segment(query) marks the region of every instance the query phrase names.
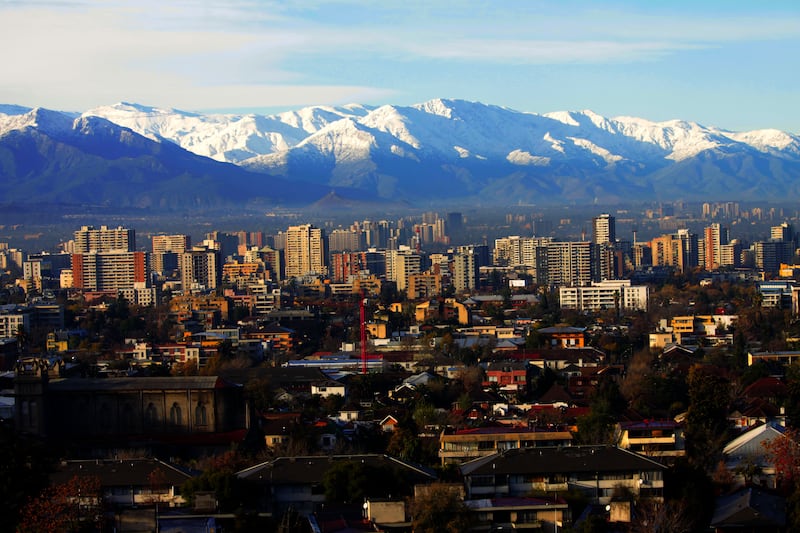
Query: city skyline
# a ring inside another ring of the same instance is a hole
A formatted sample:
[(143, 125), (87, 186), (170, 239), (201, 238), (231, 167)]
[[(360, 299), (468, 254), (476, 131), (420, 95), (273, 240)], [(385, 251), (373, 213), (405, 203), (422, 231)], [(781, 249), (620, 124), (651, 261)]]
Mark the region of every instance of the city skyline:
[(637, 116), (658, 121), (678, 118), (737, 131), (766, 128), (798, 132), (798, 118), (791, 88), (799, 81), (796, 69), (790, 69), (800, 36), (800, 8), (790, 2), (772, 2), (768, 6), (725, 2), (676, 2), (661, 6), (622, 2), (585, 3), (509, 2), (502, 4), (453, 2), (430, 4), (306, 1), (289, 5), (267, 2), (204, 3), (100, 2), (7, 2), (0, 4), (0, 42), (10, 51), (0, 89), (0, 103), (76, 111), (123, 101), (201, 111), (269, 113), (311, 105), (337, 105), (349, 103), (410, 105), (434, 98), (462, 98), (535, 113), (589, 109), (606, 116)]

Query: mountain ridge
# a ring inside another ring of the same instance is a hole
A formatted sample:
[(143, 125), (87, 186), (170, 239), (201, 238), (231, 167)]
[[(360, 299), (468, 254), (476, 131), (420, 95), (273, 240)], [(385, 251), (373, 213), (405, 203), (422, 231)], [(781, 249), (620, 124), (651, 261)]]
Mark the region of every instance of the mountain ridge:
[[(319, 186), (320, 197), (308, 199), (311, 204), (333, 188), (391, 201), (425, 203), (444, 198), (497, 203), (543, 203), (631, 199), (654, 200), (674, 199), (697, 200), (712, 197), (778, 199), (797, 194), (800, 177), (800, 137), (775, 129), (735, 132), (680, 119), (658, 122), (631, 116), (605, 117), (590, 110), (536, 113), (456, 99), (435, 99), (409, 106), (385, 105), (313, 106), (271, 115), (241, 114), (204, 114), (123, 102), (86, 111), (76, 118), (89, 125), (91, 118), (104, 119), (153, 142), (178, 147), (194, 155), (236, 165), (252, 173)], [(52, 127), (22, 120), (32, 113), (12, 115), (3, 111), (27, 109), (20, 106), (0, 106), (0, 137), (21, 127)], [(91, 140), (99, 141), (104, 127), (95, 124), (83, 148), (91, 152)], [(127, 143), (140, 142), (132, 137)]]

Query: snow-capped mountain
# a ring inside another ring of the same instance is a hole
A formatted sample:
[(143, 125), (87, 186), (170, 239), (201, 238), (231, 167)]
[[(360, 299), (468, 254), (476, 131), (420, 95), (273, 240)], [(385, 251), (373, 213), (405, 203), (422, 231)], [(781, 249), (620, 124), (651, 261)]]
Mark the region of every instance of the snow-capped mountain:
[[(102, 118), (160, 143), (173, 144), (195, 154), (293, 181), (301, 179), (329, 187), (347, 187), (385, 198), (424, 202), (445, 198), (478, 199), (483, 202), (500, 203), (639, 199), (786, 198), (800, 193), (800, 137), (776, 130), (733, 132), (680, 120), (657, 122), (627, 116), (607, 118), (588, 110), (537, 114), (469, 101), (437, 99), (411, 106), (369, 106), (313, 107), (272, 115), (210, 115), (124, 103), (88, 110), (80, 118)], [(42, 111), (0, 105), (0, 133), (49, 121)]]
[(155, 141), (100, 117), (88, 115), (80, 116), (42, 109), (17, 108), (10, 114), (0, 113), (0, 196), (3, 202), (87, 204), (158, 209), (174, 209), (253, 204), (258, 205), (292, 204), (301, 205), (308, 202), (309, 194), (315, 200), (329, 192), (329, 188), (320, 185), (291, 182), (261, 174), (254, 174), (232, 164), (219, 162), (189, 152), (170, 142)]

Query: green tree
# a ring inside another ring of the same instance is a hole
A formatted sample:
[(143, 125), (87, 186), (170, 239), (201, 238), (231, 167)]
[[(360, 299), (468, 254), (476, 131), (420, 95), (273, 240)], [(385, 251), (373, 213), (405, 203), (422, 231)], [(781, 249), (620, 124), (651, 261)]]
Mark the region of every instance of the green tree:
[(616, 382), (610, 379), (604, 379), (599, 382), (590, 400), (590, 413), (578, 419), (578, 439), (584, 444), (611, 444), (613, 440), (613, 427), (619, 416), (627, 406), (627, 402), (622, 395)]
[(709, 471), (716, 463), (724, 441), (728, 424), (727, 416), (730, 399), (731, 383), (717, 367), (695, 365), (690, 369), (688, 379), (689, 403), (685, 427), (687, 455), (695, 465)]

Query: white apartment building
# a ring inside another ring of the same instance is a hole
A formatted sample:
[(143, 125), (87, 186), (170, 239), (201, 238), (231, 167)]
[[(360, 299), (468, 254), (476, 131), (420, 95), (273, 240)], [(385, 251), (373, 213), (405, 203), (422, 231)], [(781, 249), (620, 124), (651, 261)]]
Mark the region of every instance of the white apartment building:
[(647, 310), (649, 298), (648, 286), (632, 286), (629, 280), (607, 280), (599, 282), (594, 282), (587, 286), (559, 287), (560, 306), (564, 309), (590, 310), (613, 309), (617, 308), (627, 310)]
[(328, 243), (324, 232), (321, 228), (317, 228), (310, 224), (290, 226), (286, 233), (285, 266), (286, 278), (299, 277), (310, 275), (326, 275), (328, 271), (327, 266), (327, 259)]

